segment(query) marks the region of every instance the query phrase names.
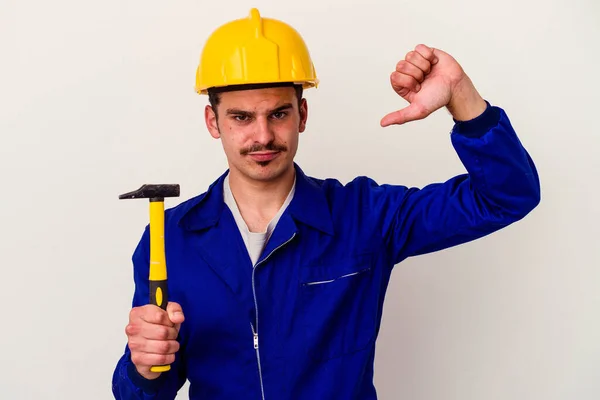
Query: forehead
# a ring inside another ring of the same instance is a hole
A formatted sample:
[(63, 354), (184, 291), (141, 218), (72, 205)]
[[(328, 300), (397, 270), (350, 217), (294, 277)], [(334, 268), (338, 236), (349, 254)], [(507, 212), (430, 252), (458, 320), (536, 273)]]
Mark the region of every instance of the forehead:
[(286, 103), (292, 103), (295, 107), (297, 102), (295, 101), (296, 95), (296, 90), (292, 87), (276, 87), (272, 88), (264, 88), (244, 90), (224, 92), (220, 94), (220, 104), (225, 108), (235, 108), (249, 110), (272, 109)]

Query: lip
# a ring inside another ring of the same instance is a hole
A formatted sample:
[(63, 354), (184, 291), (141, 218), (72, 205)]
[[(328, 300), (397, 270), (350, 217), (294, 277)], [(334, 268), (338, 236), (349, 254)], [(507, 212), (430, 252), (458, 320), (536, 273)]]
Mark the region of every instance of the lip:
[(280, 153), (277, 151), (271, 151), (269, 152), (257, 152), (249, 153), (248, 156), (252, 158), (255, 161), (261, 162), (270, 161), (276, 158)]

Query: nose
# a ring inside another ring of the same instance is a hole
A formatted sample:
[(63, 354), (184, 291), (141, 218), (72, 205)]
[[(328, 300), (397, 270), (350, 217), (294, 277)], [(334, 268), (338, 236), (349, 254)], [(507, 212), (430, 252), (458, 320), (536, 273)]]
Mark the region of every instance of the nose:
[(274, 140), (275, 136), (270, 125), (267, 117), (260, 117), (256, 119), (256, 126), (254, 134), (254, 141), (263, 145), (266, 145), (270, 143)]

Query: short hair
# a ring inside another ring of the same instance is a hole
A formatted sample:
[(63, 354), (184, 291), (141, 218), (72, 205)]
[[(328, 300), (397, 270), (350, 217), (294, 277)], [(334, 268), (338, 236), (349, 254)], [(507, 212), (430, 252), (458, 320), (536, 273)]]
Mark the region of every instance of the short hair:
[(233, 85), (221, 87), (209, 88), (208, 91), (208, 99), (211, 106), (217, 116), (217, 107), (220, 103), (220, 94), (226, 92), (244, 90), (278, 87), (292, 87), (295, 89), (299, 108), (303, 94), (303, 85), (291, 82), (283, 82), (279, 83), (272, 83), (250, 84)]

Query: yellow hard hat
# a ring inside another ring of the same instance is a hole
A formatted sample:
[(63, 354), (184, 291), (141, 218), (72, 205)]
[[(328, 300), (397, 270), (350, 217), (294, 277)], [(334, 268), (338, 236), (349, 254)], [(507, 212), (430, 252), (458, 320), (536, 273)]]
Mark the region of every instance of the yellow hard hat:
[(237, 85), (292, 82), (301, 85), (305, 88), (317, 87), (319, 82), (307, 47), (303, 39), (295, 29), (282, 21), (261, 17), (257, 8), (252, 8), (247, 18), (234, 20), (219, 27), (209, 37), (202, 51), (196, 75), (195, 91), (200, 94), (207, 94), (209, 88)]

